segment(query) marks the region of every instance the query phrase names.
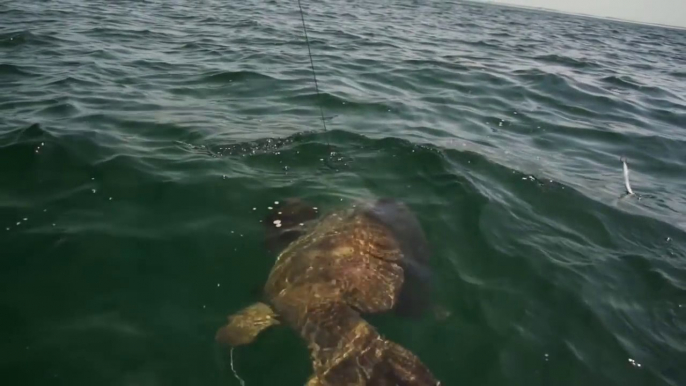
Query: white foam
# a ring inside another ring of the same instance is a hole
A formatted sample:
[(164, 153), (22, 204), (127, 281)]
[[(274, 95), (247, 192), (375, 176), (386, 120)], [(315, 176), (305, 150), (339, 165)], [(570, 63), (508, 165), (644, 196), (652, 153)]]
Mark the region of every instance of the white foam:
[(634, 194), (630, 185), (629, 176), (629, 171), (627, 163), (625, 158), (622, 158), (623, 170), (624, 177), (625, 183), (625, 187), (628, 194)]

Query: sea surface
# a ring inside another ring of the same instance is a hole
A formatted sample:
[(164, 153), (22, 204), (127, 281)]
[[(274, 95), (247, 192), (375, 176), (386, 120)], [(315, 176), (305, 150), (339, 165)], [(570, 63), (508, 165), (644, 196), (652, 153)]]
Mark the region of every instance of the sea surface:
[[(430, 311), (418, 320), (380, 314), (369, 318), (383, 334), (415, 352), (445, 385), (674, 385), (686, 385), (686, 31), (485, 4), (438, 0), (302, 1), (320, 93), (315, 90), (297, 2), (254, 0), (206, 1), (7, 0), (0, 2), (0, 374), (3, 385), (240, 385), (231, 368), (231, 354), (214, 342), (214, 334), (230, 314), (259, 299), (262, 286), (276, 257), (264, 248), (264, 219), (275, 202), (298, 196), (324, 212), (384, 195), (404, 201), (416, 212), (432, 248), (433, 287)], [(233, 368), (247, 385), (303, 385), (312, 371), (306, 348), (292, 331), (281, 326), (265, 332), (252, 344), (233, 351)], [(633, 195), (626, 195), (620, 157), (627, 157)]]

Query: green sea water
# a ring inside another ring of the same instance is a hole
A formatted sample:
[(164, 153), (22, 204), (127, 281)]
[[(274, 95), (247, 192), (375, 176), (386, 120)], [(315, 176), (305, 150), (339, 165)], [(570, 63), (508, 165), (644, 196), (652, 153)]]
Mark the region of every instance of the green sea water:
[[(315, 93), (297, 2), (245, 0), (225, 1), (25, 1), (0, 1), (0, 378), (5, 385), (240, 385), (231, 369), (229, 353), (214, 342), (214, 334), (230, 314), (257, 300), (275, 257), (265, 249), (262, 221), (276, 201), (297, 196), (326, 212), (365, 198), (388, 196), (404, 201), (415, 211), (430, 241), (433, 277), (432, 310), (418, 320), (380, 314), (369, 319), (382, 333), (415, 352), (445, 385), (685, 385), (686, 374), (686, 31), (473, 3), (450, 1), (303, 1), (321, 95)], [(234, 369), (247, 385), (303, 385), (312, 371), (306, 348), (293, 331), (282, 327), (266, 331), (254, 344), (234, 350)], [(634, 196), (625, 196), (621, 157), (627, 157)], [(322, 105), (328, 130), (323, 131), (318, 105)]]

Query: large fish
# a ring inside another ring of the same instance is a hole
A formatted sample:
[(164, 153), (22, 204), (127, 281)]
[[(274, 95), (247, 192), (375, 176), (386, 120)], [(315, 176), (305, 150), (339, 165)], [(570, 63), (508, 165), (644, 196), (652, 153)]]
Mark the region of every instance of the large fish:
[(392, 199), (381, 199), (373, 202), (355, 205), (332, 213), (317, 220), (317, 210), (297, 200), (290, 200), (280, 207), (267, 220), (267, 244), (270, 249), (280, 252), (264, 288), (265, 302), (254, 304), (229, 317), (228, 324), (217, 331), (216, 340), (234, 347), (252, 342), (259, 333), (270, 326), (283, 323), (294, 329), (307, 343), (312, 360), (314, 373), (307, 386), (378, 385), (440, 385), (431, 372), (412, 352), (380, 335), (375, 328), (363, 319), (362, 315), (393, 310), (402, 315), (417, 315), (427, 304), (429, 273), (428, 263), (429, 251), (425, 237), (418, 221), (406, 205)]

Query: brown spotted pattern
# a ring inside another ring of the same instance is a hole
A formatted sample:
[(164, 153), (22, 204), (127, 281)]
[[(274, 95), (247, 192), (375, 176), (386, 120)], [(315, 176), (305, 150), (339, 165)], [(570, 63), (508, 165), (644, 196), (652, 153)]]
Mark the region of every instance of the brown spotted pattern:
[[(388, 311), (395, 306), (403, 281), (402, 254), (399, 244), (389, 229), (366, 214), (365, 208), (351, 209), (326, 216), (308, 232), (290, 244), (279, 256), (265, 286), (266, 299), (280, 319), (298, 332), (308, 345), (312, 359), (314, 375), (308, 382), (309, 386), (376, 385), (413, 385), (420, 386), (440, 384), (414, 354), (400, 346), (383, 338), (360, 314)], [(223, 329), (222, 336), (247, 335), (246, 339), (232, 338), (237, 342), (250, 342), (259, 331), (276, 322), (271, 316), (271, 312), (260, 308), (261, 316), (253, 315), (258, 324), (251, 330), (240, 323), (243, 311)]]

